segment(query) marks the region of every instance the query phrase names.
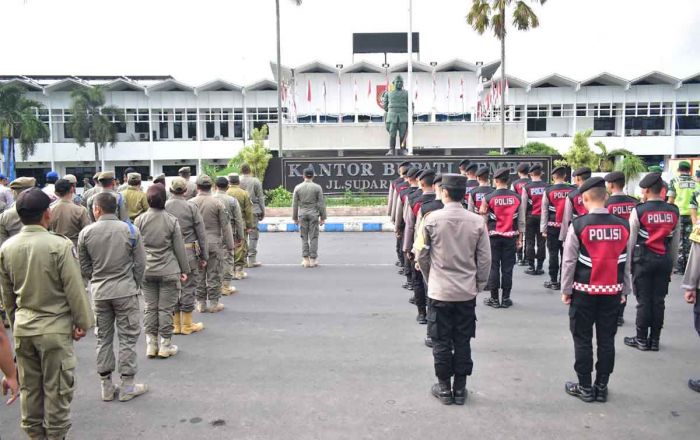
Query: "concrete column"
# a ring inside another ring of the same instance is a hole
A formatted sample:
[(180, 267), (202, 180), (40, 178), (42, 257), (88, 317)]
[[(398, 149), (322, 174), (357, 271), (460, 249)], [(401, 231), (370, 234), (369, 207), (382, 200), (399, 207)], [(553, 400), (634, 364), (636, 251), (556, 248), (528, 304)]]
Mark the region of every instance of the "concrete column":
[[(676, 101), (676, 93), (674, 92), (672, 107), (671, 127), (672, 151), (672, 159), (676, 159), (676, 152), (677, 148), (676, 143), (676, 129), (677, 121), (676, 108), (677, 110)], [(663, 107), (663, 102), (662, 105)]]
[(201, 134), (202, 128), (200, 122), (200, 109), (198, 100), (197, 96), (196, 112), (197, 138), (197, 148), (196, 146), (197, 153), (198, 167), (197, 165), (198, 170), (198, 174), (203, 174), (202, 167), (202, 162), (201, 139)]
[(150, 171), (149, 173), (151, 176), (155, 176), (154, 169), (154, 146), (152, 117), (152, 113), (151, 102), (150, 97), (147, 97), (148, 112), (149, 118), (149, 153), (150, 163), (149, 167)]
[(55, 154), (55, 148), (53, 134), (53, 126), (52, 107), (51, 100), (49, 97), (47, 108), (48, 106), (49, 122), (49, 140), (51, 151), (51, 169), (56, 171)]

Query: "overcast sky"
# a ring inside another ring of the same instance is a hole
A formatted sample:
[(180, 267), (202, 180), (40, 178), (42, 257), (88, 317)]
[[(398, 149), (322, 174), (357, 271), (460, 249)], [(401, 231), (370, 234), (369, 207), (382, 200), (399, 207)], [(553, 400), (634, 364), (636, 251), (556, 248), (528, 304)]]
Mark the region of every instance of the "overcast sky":
[[(275, 0), (0, 0), (0, 48), (0, 74), (95, 74), (116, 75), (169, 74), (194, 86), (218, 77), (240, 84), (248, 84), (262, 78), (272, 78), (269, 62), (275, 58)], [(535, 8), (540, 18), (540, 28), (526, 32), (511, 31), (507, 39), (507, 73), (528, 80), (534, 80), (553, 72), (581, 80), (605, 70), (626, 78), (634, 78), (655, 69), (682, 78), (700, 71), (700, 0), (550, 0), (543, 6)], [(314, 60), (349, 65), (352, 60), (352, 32), (402, 32), (408, 29), (407, 0), (305, 0), (299, 8), (289, 0), (281, 0), (283, 64), (292, 67)], [(472, 0), (414, 0), (414, 31), (421, 33), (421, 61), (444, 61), (459, 57), (472, 62), (496, 60), (500, 55), (499, 44), (491, 34), (479, 36), (467, 24), (465, 18)], [(382, 56), (357, 55), (356, 62), (364, 58), (381, 64)], [(389, 63), (402, 62), (396, 55)]]

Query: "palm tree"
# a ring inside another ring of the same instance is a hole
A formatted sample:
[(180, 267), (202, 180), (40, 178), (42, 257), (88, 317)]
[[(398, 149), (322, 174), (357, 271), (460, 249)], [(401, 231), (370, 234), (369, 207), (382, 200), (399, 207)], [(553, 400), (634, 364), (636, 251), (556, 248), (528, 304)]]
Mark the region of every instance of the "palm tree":
[(40, 103), (24, 97), (25, 92), (21, 87), (11, 85), (0, 85), (0, 139), (6, 137), (9, 142), (9, 157), (5, 158), (3, 171), (8, 177), (11, 173), (10, 164), (14, 162), (15, 140), (19, 141), (22, 160), (33, 154), (38, 140), (49, 136), (49, 128), (38, 118), (38, 110), (44, 106)]
[[(278, 134), (279, 152), (279, 156), (282, 157), (282, 112), (282, 85), (281, 72), (282, 74), (281, 65), (281, 44), (280, 21), (280, 0), (276, 0), (276, 24), (277, 46), (277, 112)], [(303, 0), (291, 0), (298, 6), (302, 4)]]
[(73, 101), (70, 109), (72, 115), (69, 122), (69, 133), (81, 147), (85, 147), (87, 142), (92, 142), (94, 146), (95, 160), (95, 171), (101, 170), (100, 163), (100, 149), (108, 145), (113, 147), (117, 141), (117, 126), (115, 122), (124, 122), (124, 117), (120, 109), (114, 106), (106, 106), (104, 94), (102, 87), (97, 86), (89, 88), (82, 88), (74, 90), (71, 95)]
[[(505, 90), (506, 67), (505, 58), (505, 39), (507, 32), (507, 13), (510, 6), (514, 6), (512, 13), (512, 25), (518, 30), (526, 31), (539, 26), (539, 19), (532, 9), (522, 0), (473, 0), (472, 6), (467, 16), (467, 21), (481, 36), (490, 28), (501, 43), (501, 90)], [(505, 146), (505, 93), (501, 93), (501, 154), (504, 154)], [(530, 0), (534, 3), (544, 4), (547, 0)]]

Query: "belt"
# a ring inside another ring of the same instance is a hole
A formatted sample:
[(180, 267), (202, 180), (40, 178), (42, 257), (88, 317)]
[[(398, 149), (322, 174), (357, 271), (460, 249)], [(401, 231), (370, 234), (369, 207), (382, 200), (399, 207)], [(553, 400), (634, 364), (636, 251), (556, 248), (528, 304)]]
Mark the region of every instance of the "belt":
[(548, 226), (560, 228), (562, 225), (562, 223), (555, 222), (551, 222), (551, 221), (547, 223)]
[(193, 242), (189, 243), (186, 243), (185, 246), (186, 249), (197, 249), (197, 242)]

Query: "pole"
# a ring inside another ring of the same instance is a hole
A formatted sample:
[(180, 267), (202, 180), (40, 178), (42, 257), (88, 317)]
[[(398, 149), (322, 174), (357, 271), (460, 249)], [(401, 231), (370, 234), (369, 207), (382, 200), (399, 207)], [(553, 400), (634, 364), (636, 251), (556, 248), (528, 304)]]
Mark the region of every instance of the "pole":
[(282, 72), (281, 65), (281, 44), (280, 21), (280, 1), (276, 0), (276, 19), (277, 41), (277, 113), (278, 135), (278, 144), (279, 157), (283, 157), (283, 148), (282, 141), (283, 143), (282, 126), (282, 101), (281, 92), (282, 94), (281, 79)]
[(409, 155), (413, 154), (413, 94), (412, 78), (413, 74), (412, 67), (412, 6), (413, 0), (409, 0), (408, 5), (409, 25), (409, 29), (407, 37), (408, 53), (408, 66), (407, 81), (408, 103), (408, 117), (407, 138), (406, 145)]
[(501, 121), (501, 143), (500, 154), (503, 155), (505, 154), (505, 91), (505, 33), (501, 39), (501, 106), (501, 113), (500, 117)]

